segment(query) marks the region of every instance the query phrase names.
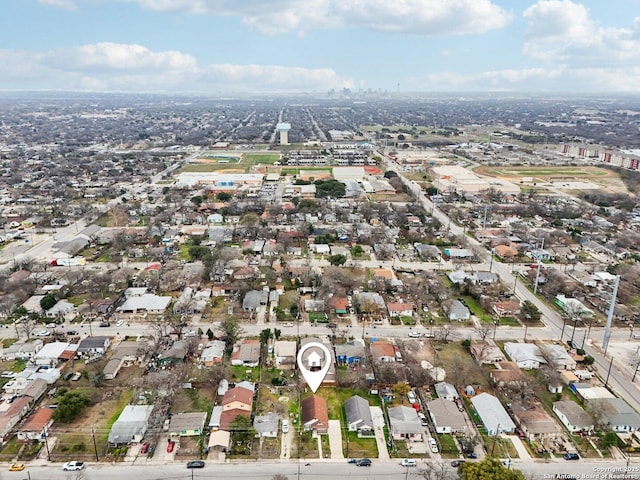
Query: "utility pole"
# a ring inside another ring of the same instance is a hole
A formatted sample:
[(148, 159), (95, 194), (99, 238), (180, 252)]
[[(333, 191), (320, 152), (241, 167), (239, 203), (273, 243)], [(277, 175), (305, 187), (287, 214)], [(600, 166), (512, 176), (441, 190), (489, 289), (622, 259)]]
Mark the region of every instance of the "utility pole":
[[(539, 281), (539, 277), (540, 273), (541, 265), (540, 259), (541, 255), (541, 251), (538, 252), (537, 264), (537, 268), (535, 281), (534, 286), (534, 295), (538, 294), (537, 293), (537, 289)], [(544, 238), (542, 238), (542, 242), (540, 250), (544, 250)]]
[(612, 295), (610, 304), (606, 323), (604, 336), (602, 344), (602, 348), (606, 357), (606, 355), (611, 334), (611, 325), (615, 309), (615, 306), (618, 288), (619, 287), (620, 275), (616, 275), (614, 282)]
[(608, 385), (608, 382), (612, 367), (614, 357), (612, 355), (611, 359), (607, 374), (605, 382), (605, 389)]
[(91, 430), (92, 437), (93, 441), (95, 455), (96, 461), (99, 461), (99, 458), (97, 449), (97, 445), (95, 436), (94, 425), (92, 425)]

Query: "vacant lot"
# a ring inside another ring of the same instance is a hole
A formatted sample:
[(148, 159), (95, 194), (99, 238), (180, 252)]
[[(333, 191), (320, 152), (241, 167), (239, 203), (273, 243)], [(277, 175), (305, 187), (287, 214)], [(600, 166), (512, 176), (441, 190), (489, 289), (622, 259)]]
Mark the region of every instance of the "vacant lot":
[(488, 377), (484, 369), (479, 367), (465, 348), (461, 344), (456, 342), (444, 343), (434, 342), (435, 357), (432, 364), (443, 367), (447, 373), (447, 381), (459, 388), (463, 388), (467, 385), (481, 386), (479, 387), (489, 387)]
[(616, 176), (613, 172), (598, 167), (586, 166), (564, 166), (558, 167), (546, 166), (542, 167), (526, 166), (501, 166), (499, 167), (480, 167), (474, 170), (476, 173), (489, 176), (518, 178), (521, 177), (532, 177), (547, 180), (551, 177), (571, 177), (583, 179)]

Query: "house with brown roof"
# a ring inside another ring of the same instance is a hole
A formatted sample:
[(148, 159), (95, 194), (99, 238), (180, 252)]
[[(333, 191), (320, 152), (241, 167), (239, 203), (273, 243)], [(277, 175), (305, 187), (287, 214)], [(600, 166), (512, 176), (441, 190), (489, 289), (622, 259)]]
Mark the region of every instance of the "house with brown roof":
[(17, 438), (22, 441), (36, 440), (40, 441), (44, 441), (43, 433), (46, 434), (53, 423), (52, 416), (54, 412), (54, 409), (48, 408), (39, 408), (33, 412), (21, 428), (17, 431)]
[(260, 342), (256, 339), (243, 339), (239, 345), (235, 345), (231, 357), (231, 361), (232, 365), (236, 366), (240, 365), (250, 367), (258, 365), (260, 357)]
[(325, 399), (317, 395), (313, 395), (302, 400), (301, 405), (303, 428), (307, 431), (312, 431), (315, 435), (328, 433), (328, 427), (329, 423), (328, 414), (327, 403)]
[(505, 360), (505, 357), (502, 351), (491, 338), (488, 338), (483, 341), (473, 341), (469, 348), (472, 356), (479, 364), (492, 364), (496, 362), (500, 362)]
[(12, 402), (7, 409), (0, 413), (0, 442), (3, 443), (8, 440), (8, 436), (13, 428), (26, 414), (30, 408), (31, 397), (19, 397)]
[(252, 410), (253, 398), (254, 392), (248, 389), (241, 387), (234, 387), (226, 392), (222, 400), (221, 404), (224, 411), (237, 409), (245, 411), (250, 413)]
[(396, 317), (405, 316), (412, 317), (414, 313), (414, 305), (410, 303), (398, 302), (387, 302), (387, 309), (390, 317)]
[(490, 370), (490, 377), (494, 385), (501, 387), (506, 385), (515, 384), (519, 382), (524, 382), (526, 379), (524, 374), (515, 362), (509, 361), (502, 361), (495, 364), (497, 368)]
[(507, 245), (498, 245), (494, 247), (494, 253), (501, 258), (505, 259), (506, 258), (512, 258), (518, 255), (518, 251), (517, 249)]
[(554, 438), (561, 434), (561, 430), (552, 417), (549, 416), (539, 402), (512, 402), (512, 415), (516, 423), (524, 433), (530, 442), (547, 438)]
[(373, 269), (373, 278), (376, 278), (375, 279), (379, 278), (390, 281), (395, 279), (395, 276), (392, 270), (383, 268), (379, 268), (377, 269)]
[(492, 307), (495, 314), (499, 317), (513, 317), (517, 316), (520, 312), (520, 302), (517, 300), (506, 300), (504, 301), (499, 301), (494, 303)]
[(222, 413), (220, 417), (220, 429), (228, 431), (232, 423), (239, 415), (247, 418), (251, 417), (253, 402), (254, 391), (240, 386), (236, 386), (225, 393), (221, 403), (222, 409)]
[(384, 362), (396, 362), (397, 347), (393, 344), (387, 341), (381, 340), (370, 343), (370, 349), (373, 361)]
[(339, 315), (343, 315), (347, 313), (349, 305), (348, 306), (348, 301), (347, 297), (341, 296), (334, 296), (329, 299), (329, 304), (335, 313)]

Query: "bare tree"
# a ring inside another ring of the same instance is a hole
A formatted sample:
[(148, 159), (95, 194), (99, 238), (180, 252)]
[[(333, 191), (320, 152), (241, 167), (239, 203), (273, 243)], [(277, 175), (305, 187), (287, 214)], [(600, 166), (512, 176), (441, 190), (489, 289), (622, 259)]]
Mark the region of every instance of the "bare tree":
[(483, 343), (486, 343), (486, 340), (493, 330), (489, 324), (485, 323), (480, 323), (475, 329), (476, 332), (480, 338)]
[(424, 464), (420, 469), (417, 474), (417, 475), (426, 480), (448, 480), (453, 477), (449, 467), (446, 462), (442, 461), (432, 461)]
[(23, 317), (19, 324), (19, 329), (26, 337), (28, 341), (30, 339), (37, 325), (36, 321), (30, 317)]

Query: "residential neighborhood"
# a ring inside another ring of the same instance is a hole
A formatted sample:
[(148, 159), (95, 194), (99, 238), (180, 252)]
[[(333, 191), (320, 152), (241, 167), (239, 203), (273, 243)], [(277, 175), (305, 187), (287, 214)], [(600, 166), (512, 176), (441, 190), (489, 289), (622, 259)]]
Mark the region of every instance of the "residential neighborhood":
[[(3, 176), (2, 218), (7, 235), (2, 238), (0, 288), (2, 403), (0, 410), (0, 459), (9, 462), (130, 462), (134, 465), (200, 461), (223, 464), (272, 460), (282, 462), (415, 461), (452, 465), (495, 458), (521, 463), (564, 462), (566, 454), (599, 461), (637, 459), (640, 425), (634, 381), (640, 362), (637, 355), (638, 283), (638, 210), (612, 191), (626, 183), (608, 172), (597, 199), (558, 187), (553, 168), (592, 172), (595, 183), (602, 167), (590, 164), (565, 165), (567, 152), (561, 145), (535, 151), (505, 139), (486, 145), (468, 128), (469, 143), (451, 140), (438, 146), (401, 146), (400, 133), (363, 126), (345, 139), (284, 147), (278, 143), (198, 144), (175, 148), (155, 136), (118, 148), (94, 146), (59, 202), (42, 159), (32, 155), (28, 174)], [(1, 154), (6, 173), (23, 153), (14, 146)], [(318, 389), (304, 378), (303, 371), (324, 372)], [(513, 156), (532, 162), (532, 174), (520, 173)], [(114, 177), (95, 177), (105, 161), (112, 166)], [(333, 112), (327, 111), (315, 121), (334, 122)], [(415, 132), (416, 140), (447, 136)]]

